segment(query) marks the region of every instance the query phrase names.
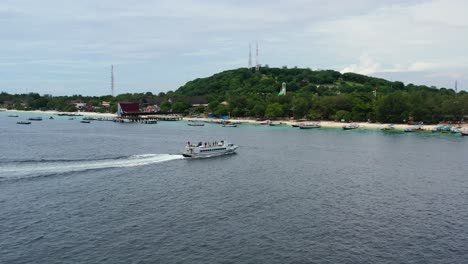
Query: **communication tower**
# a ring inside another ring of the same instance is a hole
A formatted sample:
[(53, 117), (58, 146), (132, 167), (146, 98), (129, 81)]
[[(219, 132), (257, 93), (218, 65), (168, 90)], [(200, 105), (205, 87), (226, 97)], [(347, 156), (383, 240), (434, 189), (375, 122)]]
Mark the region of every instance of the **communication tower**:
[(114, 96), (114, 68), (112, 64), (111, 67), (111, 95)]

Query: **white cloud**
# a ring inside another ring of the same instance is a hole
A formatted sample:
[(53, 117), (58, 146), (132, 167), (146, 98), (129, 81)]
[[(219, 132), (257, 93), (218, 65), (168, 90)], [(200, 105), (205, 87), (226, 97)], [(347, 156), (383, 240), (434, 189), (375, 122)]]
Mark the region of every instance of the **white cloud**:
[(380, 71), (380, 64), (374, 61), (369, 55), (365, 54), (359, 58), (359, 63), (357, 64), (352, 64), (349, 66), (340, 71), (343, 73), (348, 72), (352, 72), (366, 75), (375, 73)]
[[(9, 26), (0, 27), (0, 54), (2, 70), (5, 76), (24, 76), (38, 67), (51, 69), (70, 68), (85, 72), (107, 73), (109, 64), (127, 65), (120, 73), (128, 78), (127, 83), (134, 83), (141, 87), (152, 87), (157, 77), (162, 79), (160, 83), (172, 85), (155, 88), (162, 90), (175, 89), (186, 80), (199, 77), (199, 73), (210, 75), (228, 67), (246, 66), (248, 59), (248, 42), (252, 43), (253, 52), (256, 39), (260, 46), (260, 62), (274, 67), (284, 65), (317, 68), (331, 68), (368, 74), (391, 72), (398, 78), (397, 73), (421, 73), (404, 76), (412, 82), (424, 82), (424, 74), (437, 72), (440, 82), (452, 83), (453, 75), (463, 77), (468, 70), (468, 57), (464, 43), (468, 43), (468, 17), (464, 14), (468, 8), (468, 2), (461, 0), (356, 0), (350, 3), (339, 0), (322, 1), (312, 0), (271, 1), (265, 0), (249, 1), (183, 0), (179, 1), (161, 0), (141, 0), (134, 2), (122, 0), (79, 1), (69, 0), (3, 0), (0, 4), (0, 23)], [(72, 83), (62, 77), (43, 71), (35, 73), (39, 79), (48, 80), (57, 85), (62, 80), (73, 92), (101, 94), (98, 86), (94, 87), (80, 83), (78, 77)], [(25, 87), (28, 83), (22, 78), (0, 78), (0, 90), (8, 88), (11, 93), (18, 87)], [(101, 78), (106, 82), (109, 77), (96, 74), (95, 78)], [(92, 77), (83, 75), (84, 80)], [(133, 72), (139, 72), (138, 78)]]

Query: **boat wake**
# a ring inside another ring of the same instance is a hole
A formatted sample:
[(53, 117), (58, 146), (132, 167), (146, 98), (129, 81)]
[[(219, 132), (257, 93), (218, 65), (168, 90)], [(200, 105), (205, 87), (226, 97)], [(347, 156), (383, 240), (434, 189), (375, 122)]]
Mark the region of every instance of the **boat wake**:
[(73, 160), (32, 160), (7, 163), (0, 163), (0, 175), (2, 175), (0, 181), (46, 176), (54, 175), (72, 172), (112, 168), (131, 167), (148, 165), (185, 158), (181, 155), (165, 154), (143, 154), (141, 155), (134, 155), (109, 159), (85, 160), (87, 159)]

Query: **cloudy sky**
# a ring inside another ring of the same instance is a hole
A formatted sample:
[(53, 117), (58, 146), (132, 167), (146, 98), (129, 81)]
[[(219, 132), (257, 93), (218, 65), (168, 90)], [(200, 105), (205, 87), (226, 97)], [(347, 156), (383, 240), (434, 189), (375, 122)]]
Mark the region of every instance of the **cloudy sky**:
[(468, 0), (362, 0), (346, 1), (290, 0), (286, 1), (264, 0), (208, 0), (202, 1), (176, 0), (80, 0), (1, 0), (0, 8), (0, 90), (12, 93), (36, 92), (57, 95), (99, 95), (110, 94), (110, 65), (115, 64), (116, 93), (150, 91), (154, 93), (176, 89), (191, 79), (208, 76), (223, 70), (247, 66), (249, 42), (254, 47), (257, 40), (260, 48), (260, 63), (275, 67), (308, 67), (312, 69), (332, 69), (344, 72), (349, 71), (413, 83), (453, 88), (455, 80), (458, 80), (458, 88), (468, 90), (468, 15)]

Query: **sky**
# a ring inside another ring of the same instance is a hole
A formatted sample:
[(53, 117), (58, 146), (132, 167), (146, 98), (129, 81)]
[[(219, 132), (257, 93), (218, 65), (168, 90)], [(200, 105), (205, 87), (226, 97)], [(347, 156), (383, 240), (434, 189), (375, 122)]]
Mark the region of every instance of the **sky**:
[(264, 0), (206, 0), (202, 1), (178, 0), (98, 0), (1, 0), (0, 8), (0, 91), (11, 93), (37, 92), (41, 94), (64, 95), (110, 95), (110, 67), (114, 65), (116, 93), (163, 92), (174, 90), (193, 79), (210, 76), (224, 70), (247, 67), (250, 43), (255, 64), (255, 44), (259, 44), (259, 63), (273, 67), (295, 67), (316, 69), (331, 69), (343, 72), (354, 72), (409, 83), (440, 87), (453, 88), (457, 79), (459, 90), (468, 90), (468, 18), (468, 0), (362, 0), (346, 1), (290, 0), (286, 1)]

